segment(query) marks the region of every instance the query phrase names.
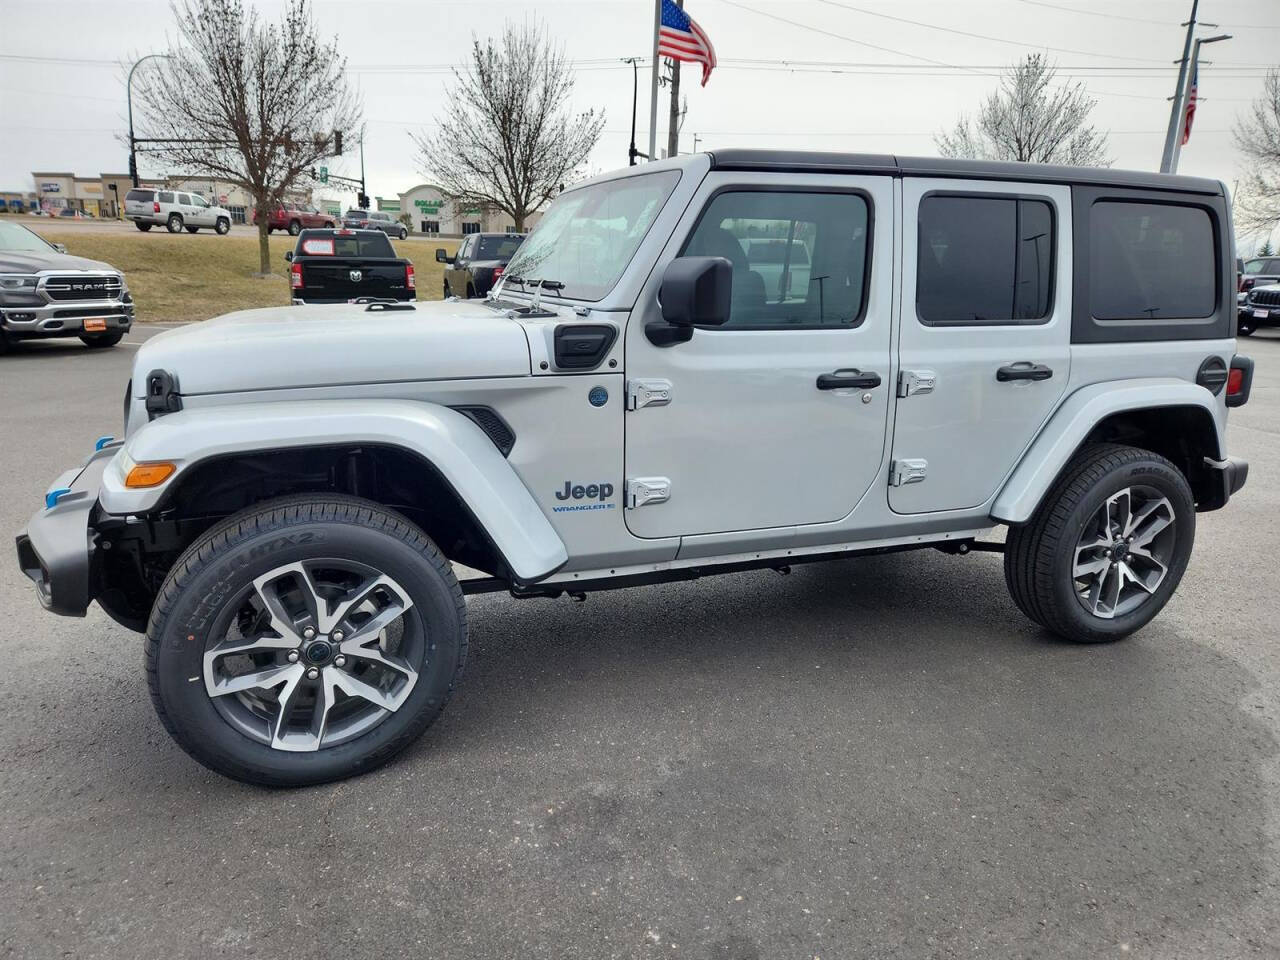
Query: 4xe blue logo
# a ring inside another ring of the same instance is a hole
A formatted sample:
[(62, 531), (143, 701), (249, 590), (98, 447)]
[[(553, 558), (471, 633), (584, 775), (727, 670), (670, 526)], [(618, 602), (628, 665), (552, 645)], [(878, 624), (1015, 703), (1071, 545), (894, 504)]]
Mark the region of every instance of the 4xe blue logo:
[(556, 500), (567, 501), (571, 500), (580, 501), (584, 500), (590, 502), (553, 507), (553, 512), (576, 512), (580, 511), (614, 509), (616, 504), (608, 502), (614, 491), (614, 486), (610, 483), (595, 483), (584, 485), (576, 485), (566, 480), (563, 490), (555, 491)]

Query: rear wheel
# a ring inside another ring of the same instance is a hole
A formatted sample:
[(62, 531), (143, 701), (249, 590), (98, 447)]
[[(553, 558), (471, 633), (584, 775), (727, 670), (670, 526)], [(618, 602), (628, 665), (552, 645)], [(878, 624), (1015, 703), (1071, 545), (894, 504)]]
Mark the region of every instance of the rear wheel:
[(135, 225), (139, 231), (148, 232), (152, 228), (152, 224), (148, 223), (141, 222), (135, 221)]
[(443, 285), (443, 295), (444, 299), (450, 299), (453, 295), (448, 281), (445, 281)]
[(406, 239), (407, 235), (407, 230), (402, 227), (398, 234), (398, 238), (402, 240)]
[(1195, 534), (1194, 497), (1185, 477), (1170, 461), (1150, 451), (1114, 444), (1095, 444), (1085, 448), (1068, 467), (1027, 524), (1009, 529), (1004, 559), (1006, 582), (1018, 607), (1029, 617), (1060, 636), (1076, 642), (1102, 642), (1120, 639), (1139, 629), (1159, 613), (1176, 588), (1190, 558)]
[(87, 346), (91, 348), (105, 348), (114, 346), (121, 342), (124, 335), (124, 331), (117, 331), (106, 334), (86, 335), (80, 337), (81, 341)]
[(449, 563), (418, 527), (378, 505), (352, 497), (304, 495), (272, 501), (224, 521), (191, 545), (170, 571), (151, 615), (146, 649), (149, 686), (159, 716), (178, 743), (202, 764), (233, 778), (269, 786), (298, 786), (340, 779), (376, 768), (414, 741), (441, 712), (461, 677), (467, 648), (464, 598)]
[(291, 220), (288, 226), (288, 231), (290, 235), (297, 236), (302, 230), (300, 222), (296, 220)]
[(215, 225), (215, 232), (219, 235), (226, 235), (230, 229), (230, 221), (226, 218), (218, 218)]
[(334, 223), (331, 221), (325, 221), (324, 228), (329, 229), (334, 228)]
[(183, 225), (183, 220), (181, 216), (175, 213), (170, 215), (166, 224), (168, 232), (175, 234), (181, 232)]
[(466, 290), (466, 297), (469, 299), (477, 297), (477, 294), (474, 285), (468, 282)]

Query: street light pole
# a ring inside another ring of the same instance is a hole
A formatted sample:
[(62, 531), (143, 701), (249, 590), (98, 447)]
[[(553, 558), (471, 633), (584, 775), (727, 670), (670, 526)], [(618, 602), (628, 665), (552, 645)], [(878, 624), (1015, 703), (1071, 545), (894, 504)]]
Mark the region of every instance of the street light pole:
[(1187, 89), (1183, 91), (1180, 99), (1178, 115), (1180, 120), (1173, 145), (1173, 152), (1168, 172), (1176, 174), (1182, 146), (1185, 113), (1187, 108), (1191, 81), (1196, 79), (1201, 45), (1231, 39), (1233, 35), (1223, 34), (1208, 38), (1196, 39), (1194, 45), (1189, 68)]
[(170, 58), (169, 54), (150, 54), (141, 58), (134, 63), (129, 72), (126, 85), (127, 91), (127, 103), (129, 134), (129, 172), (133, 188), (139, 186), (139, 179), (137, 171), (136, 150), (136, 140), (133, 127), (131, 89), (133, 74), (142, 63), (150, 59), (161, 58)]

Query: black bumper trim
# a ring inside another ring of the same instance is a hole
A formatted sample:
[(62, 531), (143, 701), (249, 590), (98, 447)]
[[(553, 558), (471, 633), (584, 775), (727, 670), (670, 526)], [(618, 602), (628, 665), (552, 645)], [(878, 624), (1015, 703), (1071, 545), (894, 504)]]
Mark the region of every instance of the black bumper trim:
[(1229, 457), (1221, 462), (1206, 458), (1205, 463), (1210, 469), (1212, 473), (1211, 481), (1207, 490), (1208, 496), (1197, 503), (1197, 511), (1205, 512), (1223, 508), (1233, 495), (1243, 488), (1247, 480), (1250, 465), (1246, 460), (1235, 457)]
[(44, 608), (58, 615), (83, 617), (92, 598), (91, 575), (94, 547), (90, 525), (91, 514), (96, 505), (104, 468), (117, 451), (119, 444), (114, 444), (93, 455), (71, 485), (70, 492), (63, 495), (53, 507), (38, 510), (15, 540), (20, 570), (34, 583), (38, 599)]

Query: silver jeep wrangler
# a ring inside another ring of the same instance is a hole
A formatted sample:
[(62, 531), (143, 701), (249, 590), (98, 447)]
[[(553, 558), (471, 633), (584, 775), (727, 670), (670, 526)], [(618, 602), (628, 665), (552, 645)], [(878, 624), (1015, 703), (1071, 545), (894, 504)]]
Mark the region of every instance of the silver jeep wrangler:
[[(1075, 642), (1114, 641), (1144, 626), (1167, 602), (1189, 563), (1198, 512), (1219, 509), (1245, 483), (1247, 464), (1226, 454), (1227, 408), (1247, 401), (1253, 365), (1236, 354), (1233, 241), (1226, 191), (1219, 182), (1141, 173), (880, 156), (733, 150), (650, 164), (578, 184), (559, 195), (486, 300), (394, 305), (377, 303), (245, 311), (156, 336), (138, 351), (121, 440), (104, 439), (86, 463), (56, 480), (18, 542), (18, 560), (50, 611), (78, 617), (95, 600), (115, 621), (146, 634), (147, 677), (160, 720), (193, 757), (228, 776), (273, 786), (323, 782), (368, 770), (402, 750), (440, 714), (461, 676), (467, 648), (466, 593), (497, 590), (538, 598), (910, 548), (1003, 550), (1006, 584), (1022, 612), (1051, 632)], [(980, 536), (998, 524), (1009, 528), (1003, 544)], [(486, 574), (459, 582), (454, 563)]]

